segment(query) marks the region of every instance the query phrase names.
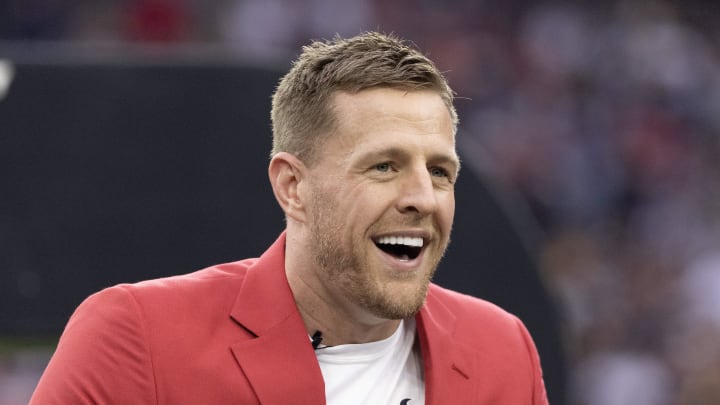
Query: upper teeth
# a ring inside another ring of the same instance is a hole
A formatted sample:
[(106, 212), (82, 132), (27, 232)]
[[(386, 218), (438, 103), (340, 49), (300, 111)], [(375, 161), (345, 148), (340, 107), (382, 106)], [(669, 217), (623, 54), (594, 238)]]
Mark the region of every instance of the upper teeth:
[(395, 236), (385, 236), (378, 239), (376, 243), (383, 244), (389, 244), (394, 245), (399, 244), (416, 247), (423, 247), (423, 238), (419, 237)]

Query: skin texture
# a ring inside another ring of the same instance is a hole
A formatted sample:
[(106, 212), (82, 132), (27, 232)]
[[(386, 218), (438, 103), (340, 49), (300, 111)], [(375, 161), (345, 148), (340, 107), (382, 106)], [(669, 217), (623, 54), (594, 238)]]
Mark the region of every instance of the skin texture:
[[(387, 338), (396, 328), (400, 319), (414, 315), (423, 304), (430, 279), (448, 244), (454, 213), (454, 184), (459, 168), (450, 113), (438, 94), (429, 90), (409, 91), (387, 88), (372, 88), (352, 94), (341, 92), (334, 95), (333, 104), (339, 122), (333, 134), (323, 147), (318, 160), (310, 167), (289, 153), (277, 153), (270, 162), (269, 172), (274, 192), (287, 217), (286, 269), (290, 286), (309, 332), (321, 329), (325, 344), (361, 343)], [(386, 253), (377, 246), (378, 237), (391, 236), (423, 237), (424, 245), (417, 258), (402, 258)]]

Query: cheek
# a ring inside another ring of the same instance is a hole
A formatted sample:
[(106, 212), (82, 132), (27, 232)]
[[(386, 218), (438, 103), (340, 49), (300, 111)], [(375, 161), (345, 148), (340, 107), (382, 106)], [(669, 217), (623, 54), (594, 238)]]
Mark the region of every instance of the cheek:
[(344, 200), (338, 208), (339, 215), (337, 219), (343, 222), (350, 232), (358, 237), (364, 235), (366, 229), (374, 220), (376, 210), (373, 205), (373, 200), (364, 196), (347, 196), (345, 202)]
[(381, 212), (390, 204), (391, 199), (389, 191), (381, 187), (355, 187), (355, 188), (341, 191), (340, 193), (342, 204), (348, 206), (348, 212), (352, 212), (353, 218), (368, 218)]
[(455, 206), (455, 201), (454, 194), (450, 192), (445, 198), (441, 200), (441, 205), (440, 210), (443, 224), (442, 225), (448, 232), (451, 227), (454, 220)]

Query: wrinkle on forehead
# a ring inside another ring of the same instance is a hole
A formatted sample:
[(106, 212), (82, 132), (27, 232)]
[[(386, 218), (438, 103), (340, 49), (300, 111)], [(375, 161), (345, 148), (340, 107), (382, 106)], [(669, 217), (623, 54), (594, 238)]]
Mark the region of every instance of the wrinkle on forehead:
[[(452, 133), (454, 142), (454, 133), (451, 115), (439, 94), (431, 90), (406, 91), (389, 88), (375, 88), (361, 91), (357, 93), (350, 93), (341, 91), (334, 94), (331, 104), (336, 120), (334, 133), (359, 132), (367, 132), (375, 130), (392, 132), (393, 127), (405, 129), (409, 126), (415, 129), (419, 135), (424, 134), (441, 134)], [(418, 95), (424, 95), (421, 99)], [(408, 103), (412, 108), (408, 109)]]
[(334, 115), (334, 125), (321, 148), (326, 157), (338, 162), (346, 162), (360, 149), (364, 150), (377, 148), (386, 149), (396, 137), (397, 147), (408, 147), (416, 141), (424, 145), (422, 149), (435, 148), (429, 154), (441, 156), (446, 160), (458, 161), (455, 149), (455, 138), (451, 115), (441, 97), (437, 92), (430, 90), (405, 91), (392, 88), (373, 88), (354, 93), (341, 91), (335, 93), (330, 104)]
[[(347, 118), (342, 116), (348, 111), (343, 111), (342, 107), (346, 107), (350, 110), (358, 110), (357, 106), (364, 106), (361, 110), (367, 114), (377, 114), (382, 115), (388, 113), (394, 113), (411, 121), (416, 121), (419, 116), (431, 116), (437, 114), (438, 110), (444, 112), (452, 129), (452, 119), (450, 113), (440, 95), (436, 91), (424, 89), (411, 91), (380, 87), (362, 90), (356, 93), (352, 93), (344, 91), (338, 91), (333, 94), (330, 104), (333, 106), (334, 111), (340, 119)], [(413, 112), (402, 114), (398, 109), (394, 108), (399, 97), (403, 103), (413, 103), (416, 108)], [(416, 95), (432, 95), (435, 103), (427, 103), (427, 97), (423, 103), (419, 103)], [(375, 95), (385, 95), (388, 97), (378, 97)], [(368, 101), (372, 99), (372, 103), (368, 105)]]

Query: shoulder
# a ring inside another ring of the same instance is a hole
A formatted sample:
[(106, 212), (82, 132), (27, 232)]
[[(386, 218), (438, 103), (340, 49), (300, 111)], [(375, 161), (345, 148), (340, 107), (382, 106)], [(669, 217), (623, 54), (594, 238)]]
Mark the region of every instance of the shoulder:
[[(53, 356), (44, 373), (33, 397), (33, 403), (149, 403), (157, 398), (157, 390), (178, 367), (191, 367), (186, 355), (202, 347), (206, 355), (215, 338), (228, 336), (234, 329), (229, 317), (229, 310), (248, 269), (255, 261), (248, 260), (211, 267), (189, 274), (109, 287), (86, 298), (70, 318)], [(216, 344), (211, 347), (222, 353), (227, 347)], [(219, 361), (212, 366), (218, 368)]]
[[(62, 338), (67, 340), (76, 335), (76, 341), (88, 341), (82, 336), (101, 336), (98, 340), (109, 345), (113, 341), (119, 348), (129, 344), (148, 353), (157, 352), (161, 346), (165, 350), (187, 350), (187, 346), (195, 345), (210, 341), (212, 337), (235, 329), (229, 315), (248, 270), (255, 263), (254, 258), (210, 267), (193, 273), (132, 283), (120, 284), (102, 290), (86, 298), (69, 320)], [(176, 338), (183, 335), (183, 339)]]
[(248, 270), (258, 259), (247, 259), (239, 261), (216, 265), (191, 273), (141, 281), (140, 282), (119, 284), (105, 289), (95, 294), (101, 296), (116, 294), (121, 290), (139, 300), (156, 299), (188, 299), (196, 294), (200, 294), (206, 291), (213, 291), (215, 296), (235, 292), (242, 283)]
[(431, 347), (430, 352), (449, 354), (444, 348), (451, 347), (460, 352), (466, 358), (485, 386), (478, 401), (484, 403), (497, 402), (500, 397), (503, 403), (520, 403), (547, 404), (546, 394), (542, 377), (539, 355), (530, 335), (519, 318), (490, 302), (431, 284), (425, 304), (420, 314), (422, 328), (420, 332)]
[(456, 336), (472, 341), (482, 340), (514, 342), (525, 347), (528, 333), (523, 323), (518, 317), (495, 304), (488, 301), (431, 284), (426, 302), (427, 310), (436, 317), (447, 321), (447, 327), (453, 329)]
[(96, 320), (101, 319), (103, 314), (109, 319), (124, 319), (128, 317), (136, 318), (141, 321), (162, 324), (167, 321), (182, 324), (184, 320), (189, 321), (216, 316), (227, 316), (248, 270), (257, 259), (249, 259), (240, 261), (213, 266), (192, 273), (131, 283), (120, 284), (106, 288), (90, 296), (80, 305), (73, 318), (83, 318), (83, 313)]
[(431, 284), (428, 293), (427, 302), (428, 306), (443, 306), (461, 320), (463, 319), (479, 321), (498, 322), (514, 322), (517, 318), (512, 314), (495, 304), (486, 300), (444, 288), (435, 284)]
[(191, 273), (142, 281), (135, 283), (122, 285), (132, 288), (137, 288), (137, 290), (173, 287), (173, 288), (199, 286), (209, 284), (221, 283), (233, 280), (241, 280), (248, 270), (258, 259), (253, 258), (211, 266)]

